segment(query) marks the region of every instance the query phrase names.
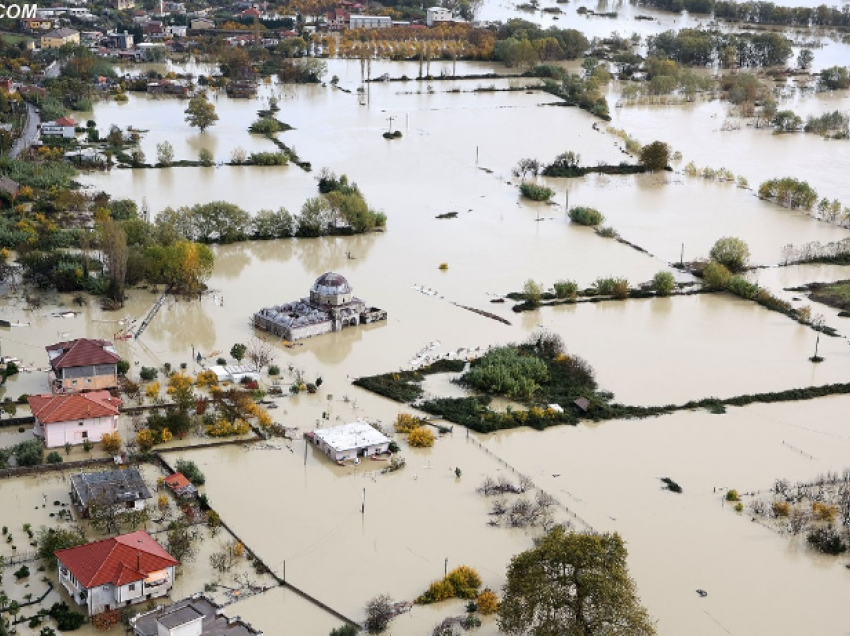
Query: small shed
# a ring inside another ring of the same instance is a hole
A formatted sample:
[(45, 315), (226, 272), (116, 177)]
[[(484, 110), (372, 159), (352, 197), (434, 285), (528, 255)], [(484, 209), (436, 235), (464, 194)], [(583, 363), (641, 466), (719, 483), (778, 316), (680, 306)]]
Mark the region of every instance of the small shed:
[(167, 487), (179, 497), (188, 496), (192, 496), (197, 493), (197, 489), (181, 472), (177, 472), (165, 478), (164, 482)]

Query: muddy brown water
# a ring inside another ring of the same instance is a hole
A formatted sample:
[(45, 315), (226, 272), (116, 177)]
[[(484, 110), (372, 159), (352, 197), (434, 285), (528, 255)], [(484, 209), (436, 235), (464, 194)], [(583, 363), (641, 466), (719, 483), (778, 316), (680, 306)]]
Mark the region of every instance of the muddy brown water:
[[(528, 277), (548, 285), (564, 277), (588, 286), (599, 276), (616, 275), (640, 283), (678, 259), (684, 242), (687, 259), (704, 255), (719, 236), (737, 235), (749, 241), (756, 263), (775, 264), (785, 243), (845, 238), (847, 231), (760, 201), (749, 191), (674, 174), (554, 180), (555, 206), (519, 200), (509, 169), (524, 155), (547, 160), (567, 149), (580, 152), (584, 164), (624, 160), (614, 136), (592, 129), (597, 120), (576, 109), (540, 105), (555, 99), (536, 92), (446, 94), (449, 82), (435, 83), (433, 95), (412, 82), (371, 84), (368, 106), (360, 106), (357, 95), (321, 87), (264, 86), (261, 95), (282, 94), (280, 119), (297, 128), (279, 136), (305, 159), (349, 175), (389, 218), (387, 233), (345, 238), (257, 242), (215, 247), (217, 264), (203, 300), (170, 299), (141, 339), (116, 342), (135, 375), (140, 365), (192, 364), (193, 352), (224, 358), (234, 342), (250, 340), (249, 314), (262, 307), (304, 297), (317, 276), (331, 269), (347, 275), (359, 297), (389, 311), (389, 321), (312, 339), (290, 350), (275, 342), (286, 389), (293, 368), (324, 381), (318, 394), (280, 398), (275, 420), (307, 431), (329, 413), (332, 424), (366, 416), (388, 423), (405, 408), (349, 385), (353, 377), (407, 367), (416, 352), (437, 341), (436, 353), (522, 340), (542, 325), (561, 333), (569, 349), (594, 364), (600, 384), (626, 403), (657, 404), (847, 381), (850, 351), (844, 338), (821, 338), (822, 365), (808, 363), (817, 335), (787, 318), (726, 295), (603, 303), (514, 314), (508, 304), (491, 304), (495, 295), (518, 290)], [(725, 416), (686, 412), (654, 419), (533, 431), (519, 430), (481, 438), (484, 444), (598, 529), (620, 531), (630, 546), (630, 567), (661, 634), (805, 633), (814, 621), (820, 634), (844, 634), (847, 575), (842, 560), (821, 558), (724, 507), (716, 489), (765, 490), (777, 476), (802, 479), (845, 465), (847, 397), (730, 410)], [(369, 596), (388, 591), (398, 599), (414, 598), (449, 565), (469, 564), (480, 569), (486, 585), (500, 588), (510, 556), (530, 546), (533, 532), (487, 527), (487, 504), (473, 491), (484, 475), (508, 469), (456, 429), (431, 450), (404, 449), (409, 467), (391, 476), (365, 475), (369, 466), (339, 468), (309, 447), (305, 467), (303, 442), (277, 443), (277, 450), (211, 449), (180, 453), (203, 466), (212, 503), (255, 551), (306, 591), (356, 619)], [(717, 102), (690, 106), (612, 108), (615, 123), (641, 140), (668, 139), (688, 162), (732, 169), (756, 185), (760, 179), (797, 171), (824, 194), (845, 199), (846, 143), (750, 130), (719, 132), (727, 108)], [(84, 184), (147, 204), (153, 215), (163, 208), (225, 198), (253, 211), (283, 205), (295, 212), (316, 190), (314, 175), (295, 167), (126, 170), (84, 176)], [(274, 149), (269, 142), (246, 131), (262, 101), (217, 99), (220, 123), (202, 135), (184, 126), (181, 102), (133, 95), (127, 105), (97, 104), (93, 115), (100, 127), (133, 124), (148, 131), (141, 145), (151, 161), (161, 140), (171, 141), (177, 158), (192, 158), (209, 147), (221, 163), (237, 145), (251, 152)], [(31, 313), (20, 298), (6, 298), (0, 316), (29, 326), (1, 330), (3, 354), (21, 357), (26, 368), (46, 367), (45, 344), (75, 336), (113, 338), (123, 317), (141, 319), (159, 296), (147, 290), (131, 290), (126, 308), (110, 314), (93, 303), (78, 309), (67, 295), (50, 295), (46, 307)], [(288, 591), (278, 590), (237, 603), (233, 610), (269, 634), (326, 633), (338, 622)], [(563, 216), (567, 190), (572, 204), (594, 205), (628, 239), (648, 249), (650, 256), (572, 225)], [(797, 266), (754, 272), (760, 283), (790, 299), (781, 287), (846, 277), (843, 267)], [(444, 616), (462, 614), (461, 603), (416, 609), (393, 623), (396, 635), (426, 634)], [(0, 482), (3, 523), (23, 524), (27, 499), (44, 484), (24, 480)], [(47, 390), (46, 373), (33, 369), (9, 380), (6, 396)], [(329, 68), (352, 90), (359, 84), (359, 63), (332, 60)], [(801, 113), (845, 107), (846, 95), (799, 102)], [(192, 565), (178, 594), (197, 592), (211, 573)], [(416, 75), (418, 64), (374, 63), (371, 74)], [(459, 308), (452, 301), (492, 312), (513, 322), (510, 327)], [(658, 489), (658, 477), (672, 476), (686, 489), (681, 497)], [(444, 377), (428, 380), (428, 391), (461, 392)], [(390, 118), (405, 137), (389, 142), (380, 137)], [(498, 70), (494, 65), (457, 64), (464, 73)], [(847, 331), (832, 311), (815, 307), (833, 327)], [(17, 429), (0, 433), (1, 444), (20, 441)], [(798, 607), (804, 597), (811, 611), (777, 612), (776, 607)], [(71, 319), (52, 316), (59, 309), (81, 312)], [(360, 514), (363, 487), (367, 488), (367, 513)], [(464, 91), (490, 82), (457, 83)], [(433, 218), (457, 210), (456, 220)], [(630, 26), (589, 18), (591, 24)], [(480, 633), (496, 633), (491, 620)]]

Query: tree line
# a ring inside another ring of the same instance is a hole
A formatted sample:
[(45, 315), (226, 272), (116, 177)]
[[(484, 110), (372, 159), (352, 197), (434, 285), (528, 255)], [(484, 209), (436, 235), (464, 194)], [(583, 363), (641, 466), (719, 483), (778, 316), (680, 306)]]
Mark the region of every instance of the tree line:
[(738, 2), (731, 0), (639, 0), (638, 4), (664, 10), (676, 12), (686, 11), (693, 13), (713, 14), (715, 18), (738, 22), (788, 26), (818, 26), (823, 27), (850, 26), (850, 10), (845, 6), (840, 9), (836, 6), (820, 5), (816, 7), (791, 7), (778, 5), (772, 2), (757, 0)]
[(718, 63), (726, 67), (760, 67), (784, 64), (792, 54), (791, 42), (781, 34), (773, 32), (753, 33), (733, 33), (723, 32), (716, 29), (682, 29), (678, 31), (670, 30), (648, 38), (648, 52), (650, 56), (670, 59), (685, 65), (694, 66), (704, 66)]

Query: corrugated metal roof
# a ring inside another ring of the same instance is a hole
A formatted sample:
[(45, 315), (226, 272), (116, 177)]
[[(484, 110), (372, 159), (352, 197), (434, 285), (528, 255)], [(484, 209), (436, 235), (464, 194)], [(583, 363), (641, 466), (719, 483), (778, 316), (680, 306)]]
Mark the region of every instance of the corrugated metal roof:
[(95, 391), (87, 393), (68, 395), (41, 395), (29, 396), (27, 400), (30, 406), (33, 416), (43, 424), (72, 421), (95, 417), (104, 417), (118, 415), (122, 399), (112, 397), (108, 391)]
[(86, 507), (93, 502), (106, 505), (123, 503), (151, 498), (151, 494), (137, 468), (129, 468), (90, 473), (80, 473), (71, 475), (70, 479), (72, 487), (76, 492), (83, 506)]
[(88, 589), (108, 583), (119, 585), (144, 579), (149, 573), (180, 564), (149, 535), (144, 530), (131, 533), (75, 547), (57, 551), (55, 555), (83, 586)]

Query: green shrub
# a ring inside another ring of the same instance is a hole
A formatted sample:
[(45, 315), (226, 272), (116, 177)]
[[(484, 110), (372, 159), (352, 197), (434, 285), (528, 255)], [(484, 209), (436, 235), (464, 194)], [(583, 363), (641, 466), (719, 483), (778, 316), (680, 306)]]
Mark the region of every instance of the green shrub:
[(280, 375), (280, 370), (279, 366), (275, 365), (271, 365), (268, 369), (268, 375), (271, 376), (276, 376)]
[(597, 294), (602, 295), (612, 295), (614, 291), (615, 284), (617, 279), (610, 277), (605, 278), (598, 278), (594, 284)]
[(536, 184), (524, 182), (520, 184), (519, 189), (522, 195), (534, 201), (548, 201), (556, 193), (550, 188)]
[(578, 224), (588, 226), (597, 226), (604, 222), (605, 218), (604, 215), (597, 210), (589, 207), (578, 206), (570, 209), (568, 214), (571, 221)]
[(561, 299), (575, 299), (578, 292), (578, 284), (572, 280), (562, 280), (554, 283), (554, 288), (556, 296)]
[(49, 611), (49, 615), (57, 622), (57, 626), (60, 631), (72, 631), (77, 629), (83, 625), (86, 618), (84, 614), (71, 610), (65, 602), (58, 602), (53, 605)]
[(735, 237), (724, 237), (717, 240), (710, 252), (710, 258), (715, 261), (723, 265), (730, 271), (739, 271), (745, 268), (748, 264), (750, 256), (750, 251), (745, 241)]
[(675, 288), (675, 279), (672, 273), (665, 271), (659, 271), (654, 277), (652, 283), (652, 287), (658, 296), (669, 296)]
[(727, 288), (729, 291), (743, 298), (752, 300), (756, 298), (759, 292), (759, 286), (748, 281), (740, 275), (736, 275), (731, 278), (728, 283)]
[(139, 374), (140, 379), (147, 382), (152, 381), (158, 376), (158, 372), (156, 368), (143, 366), (140, 371)]
[(48, 454), (45, 461), (49, 464), (62, 463), (63, 459), (59, 452), (53, 451)]
[(731, 274), (725, 266), (717, 262), (711, 262), (702, 272), (704, 285), (711, 289), (721, 290), (726, 288), (731, 278)]
[(16, 579), (20, 580), (20, 579), (28, 577), (30, 574), (30, 570), (26, 565), (22, 565), (20, 568), (13, 573)]
[(338, 628), (332, 629), (328, 636), (356, 636), (358, 633), (358, 629), (348, 623)]
[(725, 497), (726, 501), (733, 502), (740, 501), (740, 497), (736, 489), (731, 489), (727, 491)]
[(614, 228), (610, 226), (605, 226), (603, 227), (596, 227), (595, 233), (599, 236), (605, 238), (618, 238), (618, 233)]
[(464, 382), (485, 393), (503, 395), (516, 399), (526, 399), (539, 390), (541, 382), (546, 381), (549, 376), (546, 364), (538, 358), (521, 352), (517, 346), (494, 347), (468, 372), (463, 377)]
[(248, 158), (247, 163), (252, 165), (273, 166), (287, 165), (289, 161), (289, 158), (287, 154), (283, 152), (259, 152), (257, 153), (252, 153)]
[(180, 459), (175, 464), (175, 470), (181, 473), (192, 483), (197, 486), (203, 485), (205, 482), (205, 476), (199, 468), (193, 461)]
[(811, 530), (807, 535), (807, 542), (818, 550), (826, 554), (837, 555), (847, 551), (848, 547), (841, 537), (838, 531), (831, 524), (826, 527), (818, 527)]
[(33, 466), (41, 464), (44, 458), (44, 449), (40, 441), (36, 440), (27, 440), (15, 446), (14, 452), (18, 466)]

